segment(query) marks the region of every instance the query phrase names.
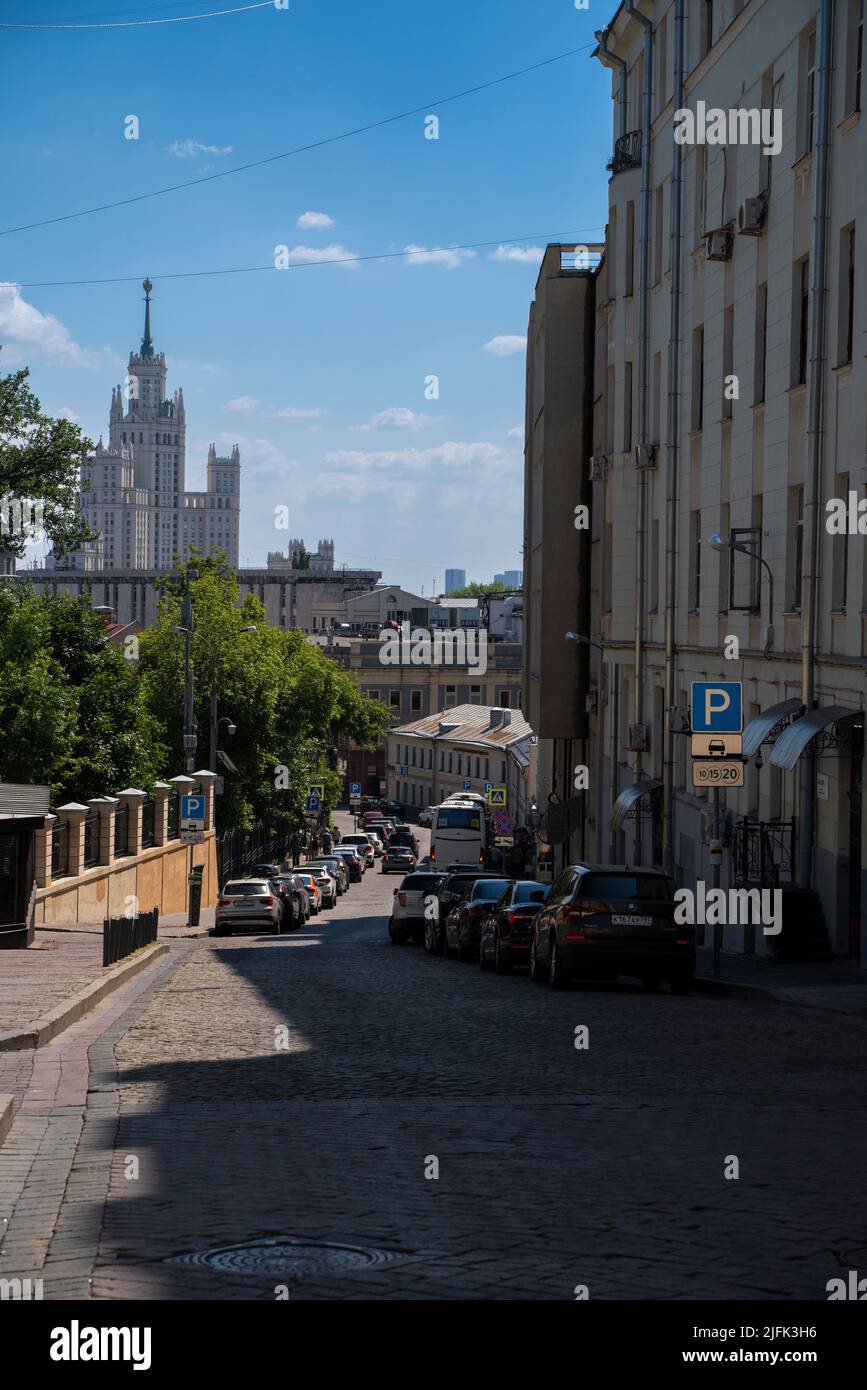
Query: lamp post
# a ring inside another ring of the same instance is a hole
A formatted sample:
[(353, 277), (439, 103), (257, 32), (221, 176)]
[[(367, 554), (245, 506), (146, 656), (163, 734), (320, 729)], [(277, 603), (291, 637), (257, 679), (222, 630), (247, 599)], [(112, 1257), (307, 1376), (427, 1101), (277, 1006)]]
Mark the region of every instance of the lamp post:
[[(600, 654), (599, 698), (601, 703), (607, 700), (607, 684), (605, 678), (605, 648), (585, 635), (576, 633), (570, 630), (564, 634), (565, 639), (596, 649)], [(600, 775), (598, 779), (597, 806), (597, 824), (595, 834), (597, 850), (600, 846), (602, 815), (602, 778), (600, 769)], [(640, 821), (636, 820), (635, 837), (635, 861), (640, 863), (640, 838), (641, 834)], [(585, 822), (582, 815), (581, 851), (583, 855), (586, 841), (585, 832)], [(610, 769), (615, 788), (618, 774), (615, 761)], [(602, 727), (602, 745), (604, 748), (604, 717)], [(616, 720), (612, 729), (616, 735)], [(616, 753), (616, 745), (612, 748)]]
[[(217, 675), (218, 654), (211, 640), (200, 634), (200, 639), (208, 648), (211, 658), (210, 704), (209, 719), (209, 762), (208, 771), (216, 772), (216, 764), (218, 733), (218, 722)], [(192, 693), (192, 679), (190, 659), (190, 646), (192, 634), (192, 626), (182, 625), (175, 625), (174, 630), (185, 634), (185, 664)], [(249, 633), (258, 631), (256, 625), (249, 625), (240, 629), (240, 633)], [(191, 772), (194, 765), (192, 761), (185, 771)]]
[(764, 652), (764, 656), (768, 659), (774, 638), (774, 584), (773, 573), (769, 564), (757, 551), (745, 544), (727, 539), (715, 533), (709, 537), (709, 545), (720, 553), (724, 550), (737, 551), (759, 562), (765, 570), (768, 576), (769, 610), (767, 634)]

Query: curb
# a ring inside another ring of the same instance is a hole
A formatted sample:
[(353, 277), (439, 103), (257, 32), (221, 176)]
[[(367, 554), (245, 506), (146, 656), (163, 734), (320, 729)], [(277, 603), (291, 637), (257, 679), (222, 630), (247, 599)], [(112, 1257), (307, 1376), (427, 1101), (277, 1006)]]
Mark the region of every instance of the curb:
[(696, 990), (703, 993), (717, 996), (734, 997), (766, 1003), (777, 1003), (784, 1002), (772, 991), (760, 986), (741, 983), (730, 982), (715, 978), (695, 975), (693, 981), (693, 985)]
[(20, 1029), (0, 1031), (0, 1052), (22, 1050), (44, 1046), (60, 1033), (86, 1015), (104, 998), (169, 950), (167, 943), (158, 941), (138, 952), (134, 957), (111, 968), (107, 974), (98, 978), (53, 1010)]
[(11, 1127), (14, 1116), (15, 1102), (13, 1095), (6, 1093), (0, 1093), (0, 1144), (1, 1146)]

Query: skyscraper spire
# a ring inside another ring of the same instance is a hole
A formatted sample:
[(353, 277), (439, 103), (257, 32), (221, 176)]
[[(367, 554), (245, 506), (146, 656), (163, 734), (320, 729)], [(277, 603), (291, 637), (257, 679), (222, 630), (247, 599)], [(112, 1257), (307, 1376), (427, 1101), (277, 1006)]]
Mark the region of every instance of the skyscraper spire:
[(144, 334), (141, 346), (141, 357), (145, 359), (152, 359), (154, 355), (153, 342), (151, 335), (150, 316), (150, 295), (153, 288), (152, 283), (148, 277), (143, 282), (143, 288), (145, 292), (145, 315)]

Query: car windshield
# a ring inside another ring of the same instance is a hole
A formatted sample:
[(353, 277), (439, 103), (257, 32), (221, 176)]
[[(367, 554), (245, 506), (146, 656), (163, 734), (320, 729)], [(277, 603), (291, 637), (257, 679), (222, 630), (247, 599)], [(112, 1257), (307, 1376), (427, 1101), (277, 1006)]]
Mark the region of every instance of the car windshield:
[(547, 894), (547, 886), (529, 882), (517, 883), (513, 903), (539, 903), (544, 902)]
[(223, 896), (259, 896), (271, 894), (271, 885), (268, 881), (244, 880), (225, 884), (223, 891)]
[(674, 881), (662, 875), (658, 876), (621, 874), (588, 873), (581, 879), (580, 896), (588, 898), (604, 900), (641, 900), (672, 901), (674, 897)]
[(471, 888), (476, 879), (465, 876), (457, 876), (449, 880), (446, 885), (448, 892), (461, 896)]
[(471, 896), (475, 900), (493, 901), (501, 897), (508, 884), (508, 880), (480, 880), (474, 885)]
[(469, 808), (451, 808), (447, 809), (440, 809), (437, 814), (437, 829), (464, 829), (478, 831), (480, 827), (480, 813), (476, 810)]

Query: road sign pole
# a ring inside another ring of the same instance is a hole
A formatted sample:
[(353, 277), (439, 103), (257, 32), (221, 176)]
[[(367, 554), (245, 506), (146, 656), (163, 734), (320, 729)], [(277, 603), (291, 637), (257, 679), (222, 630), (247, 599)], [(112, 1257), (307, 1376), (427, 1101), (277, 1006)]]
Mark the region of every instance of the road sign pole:
[[(722, 925), (719, 920), (719, 912), (713, 928), (713, 978), (719, 979), (721, 971)], [(712, 838), (715, 846), (719, 844), (720, 834), (720, 787), (714, 787), (712, 791), (712, 799), (713, 821)], [(714, 861), (712, 865), (713, 889), (720, 889), (720, 856), (718, 852), (711, 856)]]

